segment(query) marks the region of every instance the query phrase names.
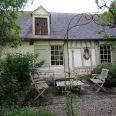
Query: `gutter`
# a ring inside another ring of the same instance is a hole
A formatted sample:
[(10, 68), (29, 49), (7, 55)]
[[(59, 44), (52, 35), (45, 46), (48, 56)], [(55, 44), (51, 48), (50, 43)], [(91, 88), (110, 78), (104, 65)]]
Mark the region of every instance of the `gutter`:
[(92, 40), (99, 41), (97, 40), (108, 41), (112, 41), (116, 40), (116, 38), (111, 38), (107, 39), (101, 38), (85, 38), (87, 39), (83, 38), (78, 38), (80, 39), (76, 38), (72, 39), (68, 38), (70, 39), (57, 38), (24, 38), (25, 42), (27, 39), (27, 41), (34, 40), (60, 40), (58, 41), (62, 40), (67, 41), (71, 40), (69, 41), (78, 40)]

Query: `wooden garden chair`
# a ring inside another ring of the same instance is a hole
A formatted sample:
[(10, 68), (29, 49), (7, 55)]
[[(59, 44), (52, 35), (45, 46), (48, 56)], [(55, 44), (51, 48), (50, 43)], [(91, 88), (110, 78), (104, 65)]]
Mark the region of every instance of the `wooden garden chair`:
[(45, 96), (43, 94), (48, 87), (49, 87), (45, 81), (42, 81), (37, 77), (33, 75), (29, 75), (31, 76), (31, 85), (35, 87), (34, 88), (37, 90), (38, 94), (37, 97), (32, 101), (34, 101), (40, 97), (41, 96), (45, 98)]
[(98, 87), (97, 91), (95, 92), (97, 92), (101, 89), (103, 89), (105, 91), (107, 90), (103, 88), (103, 86), (107, 77), (108, 73), (109, 70), (105, 69), (102, 69), (102, 70), (101, 74), (92, 74), (93, 76), (94, 77), (90, 79), (94, 84), (93, 89), (96, 85)]

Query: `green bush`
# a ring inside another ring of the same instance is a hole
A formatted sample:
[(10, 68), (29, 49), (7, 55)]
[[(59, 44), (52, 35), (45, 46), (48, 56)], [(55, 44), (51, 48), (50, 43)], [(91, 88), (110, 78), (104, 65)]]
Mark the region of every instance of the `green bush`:
[(96, 66), (91, 73), (94, 74), (100, 74), (102, 69), (102, 68), (109, 69), (110, 70), (112, 66), (112, 63), (108, 62), (103, 62), (105, 63), (102, 63)]
[(105, 84), (112, 86), (116, 84), (116, 63), (112, 63), (114, 64), (107, 62), (103, 62), (105, 63), (102, 63), (95, 67), (91, 73), (94, 74), (100, 74), (102, 70), (102, 68), (108, 69), (109, 70), (107, 78)]
[(34, 73), (37, 69), (43, 65), (45, 61), (43, 60), (39, 62), (37, 62), (38, 54), (34, 53), (30, 53), (26, 52), (28, 53), (9, 53), (5, 54), (4, 58), (0, 59), (0, 72), (1, 70), (0, 77), (0, 106), (3, 105), (14, 105), (16, 103), (20, 96), (25, 95), (23, 94), (28, 94), (31, 88), (30, 85), (30, 78), (29, 74), (30, 72)]
[(55, 116), (55, 112), (49, 110), (45, 107), (41, 108), (38, 110), (38, 112), (37, 116)]
[(116, 85), (116, 63), (115, 63), (113, 64), (112, 65), (110, 69), (108, 74), (108, 78), (106, 80), (106, 84), (114, 86), (112, 85)]
[(35, 116), (35, 112), (29, 107), (23, 107), (25, 108), (20, 108), (14, 109), (10, 111), (11, 110), (4, 112), (5, 113), (1, 115), (4, 116)]
[(32, 108), (28, 106), (29, 107), (17, 108), (16, 108), (12, 110), (6, 110), (2, 111), (2, 116), (55, 116), (55, 112), (54, 111), (50, 111), (47, 107), (42, 107), (38, 109), (40, 110), (36, 111), (32, 110)]

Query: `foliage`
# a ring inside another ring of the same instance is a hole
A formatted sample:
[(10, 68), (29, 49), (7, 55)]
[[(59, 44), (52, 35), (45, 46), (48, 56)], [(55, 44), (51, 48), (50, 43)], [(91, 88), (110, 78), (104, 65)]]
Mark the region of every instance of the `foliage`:
[(17, 108), (12, 110), (6, 111), (7, 112), (2, 115), (3, 116), (35, 116), (35, 112), (29, 107), (25, 107), (21, 108)]
[(104, 68), (109, 69), (108, 76), (106, 80), (105, 84), (112, 86), (116, 84), (116, 63), (112, 63), (114, 64), (107, 62), (103, 62), (105, 63), (102, 63), (95, 67), (91, 73), (94, 74), (100, 74), (103, 67)]
[(21, 44), (22, 40), (22, 39), (19, 35), (20, 31), (20, 27), (19, 26), (18, 27), (16, 23), (18, 15), (18, 11), (25, 7), (26, 5), (29, 1), (32, 2), (34, 1), (32, 0), (0, 0), (0, 44), (1, 46), (10, 45), (12, 47), (16, 47), (16, 46)]
[(116, 63), (112, 64), (112, 66), (109, 71), (107, 81), (106, 79), (106, 83), (109, 85), (113, 85), (112, 86), (114, 85), (115, 87), (116, 83)]
[(61, 101), (64, 103), (63, 110), (67, 111), (66, 112), (66, 115), (69, 116), (76, 116), (78, 112), (75, 104), (73, 103), (72, 98), (77, 96), (75, 96), (75, 95), (71, 93), (72, 86), (71, 83), (68, 87), (68, 84), (67, 86), (65, 82), (65, 88), (64, 92), (65, 94), (65, 98)]
[(90, 76), (89, 74), (87, 78), (86, 76), (86, 80), (89, 81), (90, 81), (91, 77), (92, 79), (91, 73)]
[(81, 77), (78, 77), (74, 79), (76, 80), (79, 81), (77, 80), (82, 81), (82, 78)]
[(30, 86), (30, 78), (29, 73), (32, 72), (34, 73), (37, 69), (43, 65), (45, 61), (43, 60), (39, 62), (36, 61), (38, 56), (38, 54), (34, 53), (30, 53), (26, 52), (28, 53), (7, 53), (4, 58), (5, 59), (0, 59), (1, 63), (0, 64), (0, 72), (1, 70), (0, 79), (0, 105), (14, 105), (17, 101), (19, 97), (25, 95), (29, 93), (29, 92), (32, 88)]
[(49, 110), (48, 108), (44, 107), (42, 108), (40, 108), (37, 115), (40, 116), (55, 116), (55, 113), (54, 112)]
[[(109, 26), (107, 27), (112, 28), (116, 28), (116, 0), (113, 0), (110, 5), (110, 7), (106, 5), (107, 3), (106, 1), (106, 4), (104, 0), (104, 3), (100, 8), (99, 3), (97, 0), (96, 1), (98, 2), (96, 2), (99, 8), (105, 10), (102, 8), (106, 8), (109, 9), (101, 14), (100, 15), (98, 22), (102, 24), (100, 25), (103, 26), (103, 28), (99, 33), (99, 34), (104, 36), (104, 39), (108, 39), (110, 37), (111, 39), (111, 34), (110, 36), (106, 31), (104, 27)], [(111, 43), (111, 45), (113, 45), (116, 44), (116, 42), (114, 41), (109, 43)], [(114, 50), (114, 47), (112, 46), (112, 50)], [(115, 36), (114, 34), (112, 37), (114, 38)]]
[(116, 0), (113, 0), (113, 1), (111, 5), (108, 10), (109, 11), (107, 11), (100, 15), (99, 23), (100, 22), (102, 22), (104, 20), (110, 23), (114, 23), (116, 19)]
[(100, 16), (99, 22), (102, 22), (104, 19), (108, 22), (113, 22), (114, 20), (112, 13), (108, 11), (107, 11), (102, 14)]
[(55, 116), (55, 113), (54, 112), (49, 110), (47, 107), (43, 107), (39, 108), (39, 110), (38, 111), (34, 111), (30, 106), (25, 106), (27, 107), (19, 108), (15, 108), (11, 110), (7, 110), (7, 109), (3, 111), (2, 112), (2, 116)]
[(93, 69), (91, 73), (94, 74), (100, 74), (103, 67), (104, 68), (109, 69), (109, 71), (112, 66), (112, 63), (108, 62), (104, 62), (98, 65)]

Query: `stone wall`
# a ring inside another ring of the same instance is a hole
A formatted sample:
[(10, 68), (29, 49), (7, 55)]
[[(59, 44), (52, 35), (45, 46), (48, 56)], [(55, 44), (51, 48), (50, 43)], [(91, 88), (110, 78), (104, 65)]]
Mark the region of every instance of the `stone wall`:
[(40, 70), (42, 71), (37, 71), (34, 75), (34, 77), (38, 78), (42, 81), (46, 81), (48, 83), (52, 83), (54, 78), (54, 71), (49, 71), (51, 70), (46, 71), (48, 70), (44, 71)]
[(85, 76), (91, 74), (91, 70), (92, 72), (93, 68), (77, 68), (79, 69), (75, 69), (75, 72), (77, 76)]
[[(46, 81), (48, 83), (53, 83), (54, 81), (54, 70), (40, 70), (42, 71), (37, 71), (34, 75), (34, 77), (38, 78), (42, 81)], [(76, 77), (84, 77), (90, 74), (93, 69), (91, 68), (77, 68), (79, 69), (74, 69), (75, 74), (76, 72)], [(62, 70), (61, 71), (62, 73)]]

